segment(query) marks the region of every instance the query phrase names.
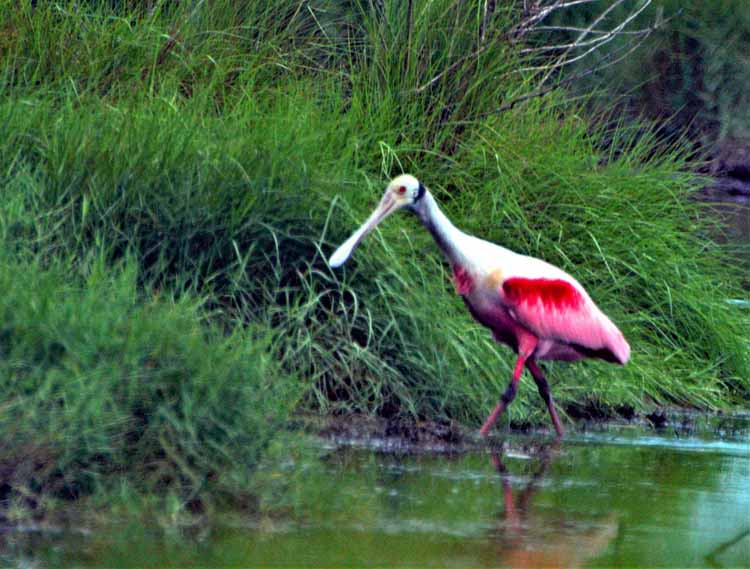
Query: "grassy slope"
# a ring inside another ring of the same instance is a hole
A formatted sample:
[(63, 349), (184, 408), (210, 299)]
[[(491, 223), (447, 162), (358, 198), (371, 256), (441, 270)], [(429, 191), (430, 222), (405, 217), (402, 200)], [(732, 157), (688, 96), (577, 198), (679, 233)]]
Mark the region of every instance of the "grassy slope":
[[(701, 207), (685, 199), (694, 184), (676, 153), (656, 154), (650, 141), (630, 138), (627, 128), (601, 134), (554, 93), (495, 115), (498, 102), (528, 92), (534, 84), (513, 71), (520, 66), (502, 32), (490, 37), (478, 58), (463, 58), (476, 49), (477, 14), (448, 2), (417, 2), (411, 19), (403, 3), (388, 3), (384, 14), (332, 0), (298, 11), (299, 2), (214, 2), (210, 8), (161, 2), (155, 12), (111, 11), (94, 2), (52, 4), (34, 10), (1, 0), (0, 167), (4, 198), (0, 211), (5, 322), (0, 426), (16, 425), (36, 445), (54, 439), (56, 468), (79, 483), (85, 476), (125, 470), (139, 476), (146, 463), (163, 461), (188, 495), (230, 461), (244, 469), (257, 460), (291, 405), (316, 411), (358, 410), (478, 423), (506, 383), (511, 357), (473, 323), (447, 281), (445, 264), (417, 221), (399, 215), (366, 243), (343, 272), (331, 272), (323, 260), (377, 202), (385, 178), (404, 169), (423, 177), (459, 226), (521, 252), (541, 256), (575, 274), (631, 340), (635, 357), (625, 369), (595, 363), (552, 367), (553, 390), (560, 404), (645, 405), (652, 401), (713, 407), (748, 397), (747, 316), (723, 302), (738, 293), (737, 275), (722, 263), (721, 250), (707, 238)], [(524, 384), (510, 415), (543, 419), (534, 389)], [(123, 447), (116, 437), (131, 437), (141, 415), (154, 428), (143, 449)], [(206, 384), (215, 384), (213, 397), (236, 406), (224, 428), (214, 428), (225, 411), (206, 400)], [(176, 431), (165, 418), (181, 411), (188, 402), (194, 415), (184, 413)], [(257, 442), (236, 461), (237, 443), (245, 437)], [(499, 14), (492, 29), (507, 30), (512, 15)], [(202, 462), (190, 453), (195, 443), (209, 453)], [(81, 399), (81, 382), (92, 385), (91, 400)], [(139, 411), (142, 400), (155, 402), (148, 411)], [(51, 400), (49, 388), (69, 395)], [(270, 429), (259, 417), (276, 417)], [(181, 396), (163, 391), (170, 384)]]

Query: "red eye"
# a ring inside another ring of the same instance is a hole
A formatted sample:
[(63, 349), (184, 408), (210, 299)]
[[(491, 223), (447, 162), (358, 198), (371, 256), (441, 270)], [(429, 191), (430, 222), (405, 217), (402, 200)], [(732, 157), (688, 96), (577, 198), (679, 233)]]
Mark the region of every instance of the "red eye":
[(404, 194), (406, 193), (406, 187), (404, 186), (400, 186), (397, 190), (398, 193), (403, 195)]

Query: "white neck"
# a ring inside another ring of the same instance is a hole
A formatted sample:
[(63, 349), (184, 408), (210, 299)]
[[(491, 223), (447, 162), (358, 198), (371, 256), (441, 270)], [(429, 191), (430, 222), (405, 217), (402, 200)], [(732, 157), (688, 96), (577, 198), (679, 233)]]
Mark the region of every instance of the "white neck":
[(437, 244), (452, 264), (464, 266), (466, 262), (462, 242), (467, 235), (454, 226), (441, 210), (430, 192), (426, 191), (423, 197), (413, 208), (423, 224), (432, 235)]

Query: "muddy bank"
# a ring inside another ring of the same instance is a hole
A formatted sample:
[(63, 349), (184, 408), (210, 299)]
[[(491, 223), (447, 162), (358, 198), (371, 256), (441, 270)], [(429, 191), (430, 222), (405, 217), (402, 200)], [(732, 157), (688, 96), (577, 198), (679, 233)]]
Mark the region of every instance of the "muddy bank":
[(750, 145), (735, 141), (723, 143), (717, 150), (715, 158), (711, 161), (707, 173), (710, 177), (708, 182), (701, 192), (700, 197), (707, 202), (714, 204), (717, 212), (725, 225), (725, 231), (721, 237), (722, 241), (739, 245), (750, 245)]
[(704, 188), (703, 193), (705, 198), (712, 201), (727, 202), (732, 202), (740, 204), (745, 204), (750, 202), (750, 177), (743, 179), (732, 177), (715, 178)]
[[(513, 425), (511, 430), (498, 428), (485, 439), (478, 437), (478, 428), (471, 428), (452, 422), (416, 421), (387, 419), (362, 415), (312, 416), (302, 418), (300, 426), (322, 438), (331, 447), (362, 447), (386, 453), (445, 453), (466, 452), (483, 448), (490, 449), (506, 448), (515, 435), (523, 434), (531, 435), (535, 445), (541, 440), (554, 440), (554, 431), (546, 426)], [(647, 413), (637, 413), (631, 410), (604, 418), (582, 418), (565, 424), (566, 438), (593, 433), (612, 433), (628, 430), (671, 435), (682, 438), (695, 436), (732, 437), (738, 432), (750, 428), (750, 413), (709, 413), (677, 408), (659, 408)]]
[[(745, 267), (750, 266), (750, 164), (748, 164), (748, 172), (747, 177), (723, 177), (715, 178), (701, 191), (699, 199), (708, 203), (721, 224), (712, 231), (714, 238), (725, 246), (733, 257), (735, 262)], [(750, 290), (750, 277), (745, 277), (744, 284), (746, 291)], [(740, 299), (743, 307), (748, 299)]]

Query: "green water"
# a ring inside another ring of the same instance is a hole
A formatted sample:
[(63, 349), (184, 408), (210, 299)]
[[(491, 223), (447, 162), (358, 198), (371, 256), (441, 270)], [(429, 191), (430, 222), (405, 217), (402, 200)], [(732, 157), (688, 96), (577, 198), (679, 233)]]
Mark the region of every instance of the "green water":
[[(289, 508), (287, 516), (254, 520), (230, 515), (221, 526), (182, 532), (129, 527), (103, 533), (13, 531), (0, 535), (0, 563), (20, 567), (106, 566), (111, 567), (345, 567), (750, 567), (750, 452), (748, 418), (701, 434), (689, 431), (656, 433), (646, 429), (625, 427), (613, 431), (571, 434), (559, 445), (532, 435), (506, 438), (502, 456), (483, 448), (459, 453), (389, 453), (379, 444), (342, 449), (332, 445), (324, 460), (296, 478), (291, 488), (295, 501), (305, 505)], [(274, 474), (283, 479), (291, 464), (279, 464)]]

